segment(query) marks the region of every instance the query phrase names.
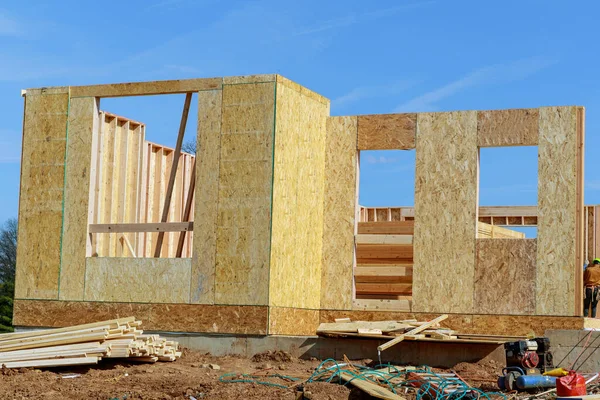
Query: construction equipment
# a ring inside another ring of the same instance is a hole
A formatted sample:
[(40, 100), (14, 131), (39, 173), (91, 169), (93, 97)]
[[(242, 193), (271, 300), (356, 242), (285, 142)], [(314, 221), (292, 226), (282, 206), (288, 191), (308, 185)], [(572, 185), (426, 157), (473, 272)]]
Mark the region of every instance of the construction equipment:
[(540, 389), (555, 387), (557, 378), (549, 376), (543, 376), (543, 373), (554, 368), (552, 352), (550, 350), (550, 342), (548, 338), (543, 337), (504, 343), (506, 358), (506, 367), (502, 370), (503, 375), (498, 378), (498, 385), (501, 390), (522, 390), (529, 391)]

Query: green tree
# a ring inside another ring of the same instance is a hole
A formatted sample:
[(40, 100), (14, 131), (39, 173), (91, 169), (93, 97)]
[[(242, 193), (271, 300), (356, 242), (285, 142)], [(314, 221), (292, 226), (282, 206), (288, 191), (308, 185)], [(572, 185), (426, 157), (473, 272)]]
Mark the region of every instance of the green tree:
[(16, 259), (17, 239), (17, 220), (13, 218), (6, 221), (0, 232), (0, 332), (9, 332), (13, 331), (12, 324), (13, 304), (15, 281)]

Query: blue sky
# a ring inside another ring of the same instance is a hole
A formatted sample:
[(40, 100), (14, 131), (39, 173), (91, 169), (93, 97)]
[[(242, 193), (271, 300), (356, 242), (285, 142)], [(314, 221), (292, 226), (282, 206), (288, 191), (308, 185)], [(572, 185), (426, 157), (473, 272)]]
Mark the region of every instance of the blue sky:
[[(598, 20), (600, 1), (579, 1), (576, 5), (563, 1), (445, 1), (441, 0), (353, 1), (204, 1), (168, 0), (84, 2), (8, 1), (0, 1), (0, 147), (0, 181), (4, 190), (0, 199), (0, 222), (17, 215), (23, 99), (19, 96), (22, 88), (267, 73), (279, 73), (332, 99), (331, 115), (450, 110), (519, 108), (553, 105), (582, 105), (586, 107), (586, 204), (600, 203), (600, 177), (591, 158), (600, 142), (596, 134), (600, 122)], [(536, 204), (537, 148), (482, 150), (481, 183), (481, 204)], [(367, 205), (410, 205), (414, 198), (414, 152), (375, 152), (363, 155), (361, 175), (361, 203)], [(103, 101), (100, 108), (147, 123), (148, 139), (171, 146), (174, 142), (184, 96), (163, 96), (131, 99), (111, 99)]]

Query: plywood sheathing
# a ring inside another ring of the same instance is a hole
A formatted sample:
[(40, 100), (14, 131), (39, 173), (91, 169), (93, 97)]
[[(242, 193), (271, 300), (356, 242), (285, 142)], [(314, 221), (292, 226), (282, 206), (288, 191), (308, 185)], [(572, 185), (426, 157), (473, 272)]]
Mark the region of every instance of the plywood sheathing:
[[(259, 83), (255, 84), (224, 85), (223, 91), (222, 129), (219, 174), (219, 192), (216, 248), (215, 304), (266, 305), (268, 301), (272, 181), (275, 90), (275, 83)], [(203, 190), (200, 185), (197, 190)]]
[(156, 331), (257, 335), (267, 335), (267, 326), (268, 308), (264, 306), (229, 306), (174, 304), (128, 303), (106, 302), (34, 300), (16, 300), (14, 304), (14, 316), (13, 323), (18, 326), (43, 327), (61, 327), (89, 323), (134, 315), (143, 322), (144, 329)]
[(274, 307), (269, 307), (269, 326), (268, 335), (302, 335), (311, 336), (315, 335), (319, 322), (319, 310), (302, 309), (296, 308)]
[(591, 264), (595, 257), (596, 251), (596, 215), (597, 207), (591, 206), (585, 206), (586, 230), (586, 242), (587, 244), (585, 250), (585, 261)]
[(575, 272), (575, 280), (574, 284), (575, 290), (575, 315), (583, 315), (583, 293), (584, 289), (582, 268), (578, 268), (584, 263), (585, 243), (585, 223), (584, 188), (584, 169), (585, 119), (585, 109), (582, 107), (576, 107), (576, 113), (577, 123), (576, 127), (577, 135), (577, 155), (576, 159), (577, 165), (577, 179), (576, 222), (576, 249)]
[(90, 301), (156, 303), (188, 303), (191, 271), (191, 259), (187, 258), (120, 258), (93, 257), (85, 259), (85, 296), (83, 300)]
[(194, 92), (209, 90), (220, 89), (222, 86), (223, 78), (199, 78), (197, 79), (156, 81), (112, 84), (81, 86), (74, 86), (70, 87), (71, 97), (119, 97), (149, 95), (170, 94)]
[(355, 227), (355, 222), (357, 163), (357, 117), (329, 117), (327, 121), (327, 138), (326, 147), (323, 230), (323, 255), (321, 283), (321, 309), (351, 309), (353, 296), (354, 231)]
[[(99, 123), (98, 98), (72, 98), (70, 104), (68, 124), (64, 203), (64, 219), (62, 233), (62, 253), (61, 262), (59, 300), (83, 300), (85, 280), (85, 261), (87, 250), (91, 251), (91, 243), (88, 238), (88, 228), (91, 173), (97, 169), (92, 167), (92, 142)], [(95, 150), (94, 157), (98, 156)]]
[(298, 90), (296, 86), (287, 82), (277, 83), (276, 117), (274, 163), (271, 251), (269, 286), (269, 306), (320, 309), (321, 272), (323, 239), (323, 207), (326, 131), (326, 120), (329, 114), (329, 104), (324, 104)]
[(223, 79), (223, 84), (242, 84), (255, 83), (272, 82), (276, 81), (276, 74), (260, 74), (256, 75), (239, 76), (225, 77)]
[[(538, 335), (543, 335), (547, 329), (557, 329), (582, 330), (586, 320), (582, 317), (561, 317), (506, 315), (488, 315), (460, 314), (450, 314), (447, 320), (440, 322), (441, 326), (452, 329), (464, 334), (479, 334), (498, 335), (525, 336), (533, 331)], [(321, 310), (320, 315), (320, 323), (332, 322), (337, 318), (350, 318), (354, 321), (380, 321), (414, 319), (426, 321), (437, 317), (441, 314), (399, 312), (389, 311), (339, 311)]]
[(22, 155), (19, 212), (19, 223), (16, 276), (16, 298), (57, 299), (58, 295), (63, 208), (64, 172), (66, 137), (69, 98), (67, 93), (42, 95), (26, 95), (25, 100), (25, 109), (23, 133), (23, 151)]
[(531, 315), (535, 314), (535, 301), (536, 239), (477, 239), (477, 259), (475, 271), (475, 291), (474, 296), (475, 312), (483, 314), (498, 314)]
[(276, 75), (276, 79), (277, 83), (282, 84), (300, 93), (305, 96), (309, 97), (325, 105), (329, 106), (331, 100), (303, 86), (284, 77), (280, 75)]
[(415, 148), (415, 139), (417, 114), (412, 113), (410, 114), (392, 114), (364, 115), (358, 116), (358, 150), (409, 150)]
[(475, 261), (475, 245), (477, 212), (478, 160), (477, 137), (477, 116), (475, 111), (418, 114), (416, 149), (416, 170), (414, 255), (413, 298), (414, 311), (469, 313), (473, 311), (473, 300)]
[(196, 183), (194, 225), (194, 246), (192, 267), (190, 297), (192, 303), (214, 304), (214, 297), (217, 227), (217, 214), (219, 187), (219, 170), (221, 130), (222, 91), (206, 91), (198, 93), (198, 106), (197, 149), (198, 159), (196, 165)]
[(538, 129), (539, 109), (509, 109), (503, 110), (477, 111), (477, 115), (478, 123), (477, 127), (478, 133), (478, 147), (484, 147), (528, 146), (534, 146), (538, 144)]
[(583, 263), (576, 266), (577, 256), (577, 206), (578, 202), (577, 187), (577, 116), (576, 107), (543, 107), (539, 111), (538, 210), (538, 229), (536, 283), (536, 315), (574, 315), (576, 310), (575, 268), (582, 269)]

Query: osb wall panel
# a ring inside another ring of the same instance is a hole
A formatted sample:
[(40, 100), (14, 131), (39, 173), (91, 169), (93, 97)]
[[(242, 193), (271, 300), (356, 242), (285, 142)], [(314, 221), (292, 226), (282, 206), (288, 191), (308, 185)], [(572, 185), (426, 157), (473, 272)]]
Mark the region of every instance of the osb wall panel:
[(25, 106), (19, 211), (19, 223), (15, 298), (30, 298), (53, 299), (58, 298), (59, 275), (61, 251), (62, 211), (67, 118), (69, 97), (67, 93), (42, 95), (26, 95)]
[(189, 303), (189, 296), (191, 265), (191, 259), (187, 258), (115, 258), (93, 257), (85, 259), (85, 300), (90, 301), (141, 302), (164, 303)]
[(315, 310), (294, 308), (270, 307), (269, 310), (269, 328), (268, 333), (271, 335), (315, 335), (319, 324), (319, 310)]
[(98, 129), (98, 99), (89, 98), (71, 98), (68, 125), (64, 203), (64, 215), (59, 294), (60, 300), (83, 300), (85, 279), (85, 261), (88, 238), (88, 228), (90, 185), (92, 166), (92, 142), (94, 131)]
[(536, 284), (536, 315), (575, 315), (575, 268), (581, 268), (582, 264), (575, 266), (576, 257), (577, 195), (577, 134), (576, 107), (543, 107), (539, 111), (538, 212), (538, 244)]
[(216, 258), (217, 212), (219, 188), (219, 170), (221, 127), (222, 91), (207, 91), (198, 93), (198, 118), (197, 139), (198, 147), (197, 151), (198, 157), (196, 168), (193, 258), (192, 265), (191, 288), (191, 303), (214, 304), (215, 264)]
[(477, 258), (475, 272), (475, 291), (474, 296), (475, 312), (483, 314), (516, 314), (531, 315), (535, 313), (535, 278), (537, 252), (536, 245), (536, 239), (477, 239)]
[[(440, 325), (464, 334), (475, 334), (525, 336), (533, 331), (538, 335), (543, 335), (546, 329), (558, 329), (581, 330), (584, 325), (584, 319), (580, 317), (555, 317), (503, 315), (449, 314), (447, 319), (441, 322)], [(420, 321), (428, 321), (440, 316), (440, 314), (418, 313), (408, 313), (387, 311), (329, 311), (321, 310), (320, 315), (320, 323), (333, 322), (337, 318), (350, 318), (354, 321), (375, 321), (416, 319)]]
[(415, 139), (417, 114), (413, 113), (409, 114), (394, 114), (366, 115), (358, 116), (358, 150), (391, 150), (395, 149), (406, 150), (415, 148)]
[(539, 109), (509, 109), (502, 110), (478, 111), (477, 115), (478, 121), (478, 147), (484, 147), (525, 146), (534, 146), (538, 144), (538, 127)]
[(351, 309), (353, 294), (354, 232), (356, 199), (357, 117), (329, 117), (327, 121), (327, 135), (325, 169), (325, 181), (323, 231), (323, 255), (321, 281), (321, 309)]
[(326, 119), (329, 113), (329, 106), (299, 92), (293, 87), (278, 83), (277, 88), (276, 119), (274, 163), (273, 196), (269, 300), (271, 306), (319, 309), (320, 305), (321, 271), (323, 238), (323, 206), (326, 130)]
[(142, 321), (144, 329), (154, 331), (185, 332), (236, 334), (263, 335), (267, 334), (268, 312), (267, 307), (253, 306), (228, 306), (173, 304), (151, 304), (129, 303), (52, 301), (35, 300), (16, 300), (14, 304), (14, 324), (18, 326), (45, 327), (62, 327), (132, 316)]
[(415, 311), (442, 312), (473, 312), (473, 291), (475, 264), (475, 246), (477, 211), (478, 159), (477, 138), (477, 116), (475, 111), (418, 114), (417, 132), (414, 252), (413, 307)]
[(268, 301), (270, 231), (271, 223), (270, 212), (271, 208), (275, 89), (275, 83), (261, 83), (257, 84), (224, 85), (223, 96), (221, 150), (219, 169), (219, 190), (216, 249), (215, 292), (215, 304), (266, 305)]

